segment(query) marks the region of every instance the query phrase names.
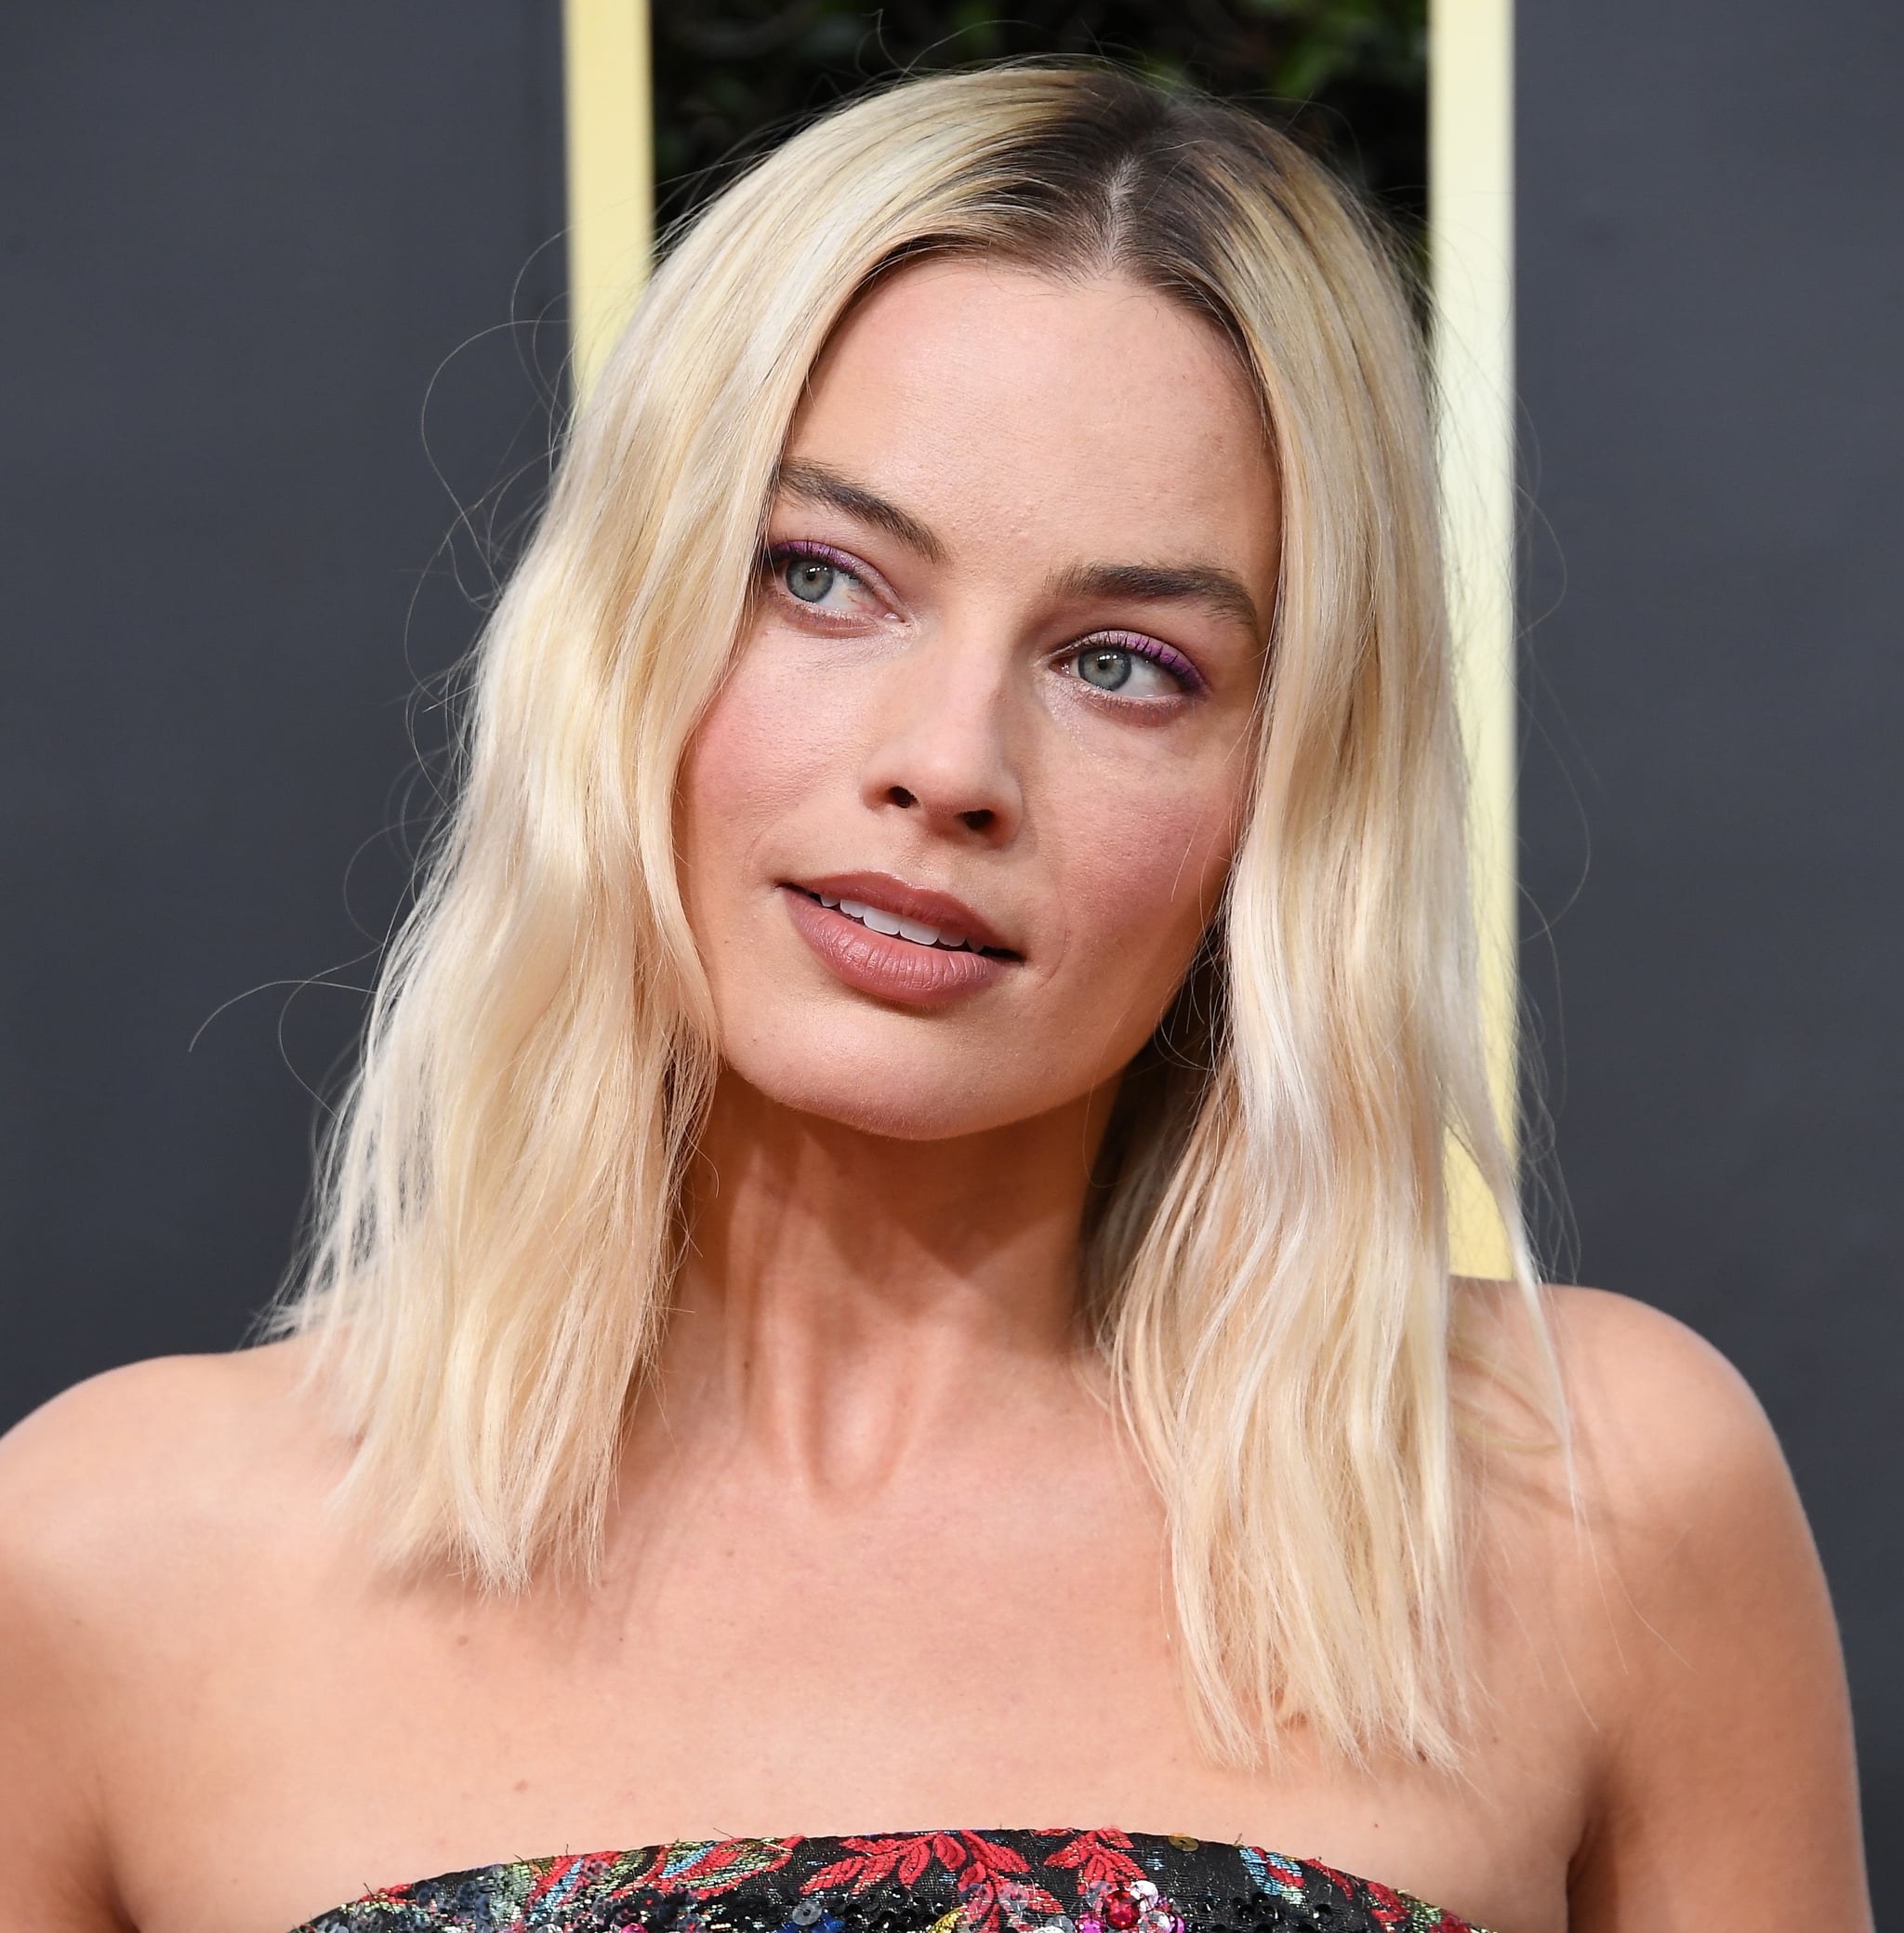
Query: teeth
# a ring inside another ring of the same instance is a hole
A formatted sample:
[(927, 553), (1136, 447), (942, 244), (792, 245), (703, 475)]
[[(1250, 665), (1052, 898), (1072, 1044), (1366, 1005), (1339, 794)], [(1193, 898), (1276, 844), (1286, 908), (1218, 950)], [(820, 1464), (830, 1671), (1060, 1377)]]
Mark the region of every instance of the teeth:
[(898, 936), (901, 923), (896, 917), (866, 904), (842, 899), (840, 909), (850, 917), (858, 920), (871, 930), (892, 936)]
[(891, 936), (900, 936), (915, 944), (948, 950), (968, 949), (968, 937), (961, 933), (942, 930), (892, 914), (864, 903), (818, 894), (821, 905), (839, 910), (874, 931)]

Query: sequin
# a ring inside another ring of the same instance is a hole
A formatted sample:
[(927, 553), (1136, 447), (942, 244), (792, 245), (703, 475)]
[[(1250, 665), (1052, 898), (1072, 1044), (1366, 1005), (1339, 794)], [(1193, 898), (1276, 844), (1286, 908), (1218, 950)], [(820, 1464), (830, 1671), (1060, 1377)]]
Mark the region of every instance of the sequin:
[(1322, 1864), (1241, 1846), (1099, 1829), (1092, 1831), (942, 1831), (857, 1837), (692, 1841), (617, 1852), (520, 1860), (376, 1891), (308, 1922), (293, 1933), (1480, 1933), (1461, 1921), (1388, 1887), (1355, 1879)]

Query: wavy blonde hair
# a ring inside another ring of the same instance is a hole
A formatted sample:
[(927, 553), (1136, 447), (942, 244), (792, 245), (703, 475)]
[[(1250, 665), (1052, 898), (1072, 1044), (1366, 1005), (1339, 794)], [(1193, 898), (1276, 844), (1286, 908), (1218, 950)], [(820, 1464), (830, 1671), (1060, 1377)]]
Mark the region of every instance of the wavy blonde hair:
[(1282, 563), (1250, 813), (1203, 958), (1121, 1091), (1086, 1232), (1084, 1293), (1131, 1429), (1166, 1503), (1186, 1687), (1209, 1749), (1250, 1763), (1295, 1719), (1349, 1754), (1393, 1749), (1452, 1763), (1462, 1712), (1463, 1481), (1454, 1419), (1445, 1145), (1468, 1149), (1513, 1233), (1530, 1313), (1540, 1321), (1510, 1169), (1485, 1076), (1463, 854), (1463, 795), (1423, 377), (1402, 276), (1382, 234), (1314, 161), (1248, 114), (1095, 67), (1012, 66), (907, 83), (844, 106), (761, 160), (678, 236), (571, 432), (545, 517), (477, 648), (456, 799), (375, 995), (359, 1068), (322, 1155), (308, 1239), (277, 1325), (305, 1335), (356, 1447), (345, 1491), (370, 1507), (391, 1558), (451, 1562), (498, 1588), (597, 1556), (627, 1409), (655, 1357), (681, 1246), (681, 1186), (716, 1070), (710, 1002), (677, 881), (671, 831), (681, 756), (741, 636), (782, 446), (816, 356), (857, 296), (893, 264), (932, 252), (998, 257), (1057, 277), (1120, 275), (1166, 293), (1222, 331), (1257, 383), (1283, 489)]

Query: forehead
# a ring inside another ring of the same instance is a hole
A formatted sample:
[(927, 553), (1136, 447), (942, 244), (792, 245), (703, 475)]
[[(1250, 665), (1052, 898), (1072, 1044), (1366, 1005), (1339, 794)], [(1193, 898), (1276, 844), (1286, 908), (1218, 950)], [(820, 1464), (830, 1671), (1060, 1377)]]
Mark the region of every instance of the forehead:
[(1215, 554), (1259, 583), (1275, 566), (1276, 488), (1258, 396), (1231, 347), (1213, 326), (1181, 305), (1119, 276), (1071, 282), (986, 260), (944, 259), (913, 264), (882, 282), (849, 314), (818, 363), (788, 444), (789, 457), (817, 459), (871, 483), (957, 540), (1011, 536), (1062, 550), (1195, 551)]

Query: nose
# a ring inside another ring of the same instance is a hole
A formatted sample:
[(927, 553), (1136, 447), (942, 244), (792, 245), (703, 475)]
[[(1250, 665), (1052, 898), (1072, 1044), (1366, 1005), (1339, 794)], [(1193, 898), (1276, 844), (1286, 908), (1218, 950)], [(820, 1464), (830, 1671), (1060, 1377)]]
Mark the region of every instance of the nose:
[(872, 741), (861, 775), (861, 797), (871, 809), (916, 814), (932, 832), (986, 845), (1004, 844), (1016, 833), (1023, 817), (1024, 801), (1012, 739), (1011, 655), (1007, 648), (944, 637), (906, 652), (886, 668), (886, 688), (875, 711)]

